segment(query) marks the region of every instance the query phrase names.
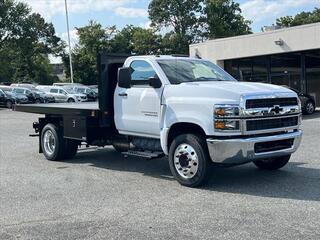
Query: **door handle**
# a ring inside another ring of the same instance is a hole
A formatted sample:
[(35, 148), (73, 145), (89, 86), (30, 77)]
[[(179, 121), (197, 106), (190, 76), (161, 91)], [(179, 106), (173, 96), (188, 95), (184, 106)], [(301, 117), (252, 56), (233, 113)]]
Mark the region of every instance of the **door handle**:
[(117, 94), (122, 97), (124, 97), (128, 96), (128, 94), (124, 92), (122, 93)]

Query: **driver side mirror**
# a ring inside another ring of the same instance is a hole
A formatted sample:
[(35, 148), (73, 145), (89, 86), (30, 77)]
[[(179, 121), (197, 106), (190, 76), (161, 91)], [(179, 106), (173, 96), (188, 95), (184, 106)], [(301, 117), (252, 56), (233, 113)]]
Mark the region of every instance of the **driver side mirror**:
[(118, 69), (118, 86), (122, 88), (130, 88), (131, 86), (131, 68), (127, 67), (123, 67)]
[(150, 77), (149, 80), (149, 85), (154, 88), (161, 88), (162, 84), (161, 80), (160, 79), (156, 74), (154, 77)]

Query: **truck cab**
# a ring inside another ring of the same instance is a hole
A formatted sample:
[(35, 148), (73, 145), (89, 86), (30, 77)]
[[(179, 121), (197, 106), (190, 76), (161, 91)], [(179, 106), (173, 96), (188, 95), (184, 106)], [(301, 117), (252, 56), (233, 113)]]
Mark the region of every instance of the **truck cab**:
[[(170, 169), (173, 175), (182, 185), (193, 187), (203, 184), (208, 178), (212, 166), (232, 166), (252, 162), (260, 169), (276, 170), (285, 166), (294, 152), (298, 149), (302, 134), (300, 129), (301, 119), (301, 103), (296, 93), (286, 88), (274, 85), (259, 83), (238, 82), (221, 68), (211, 62), (197, 58), (170, 56), (115, 56), (101, 55), (99, 59), (99, 102), (83, 105), (77, 107), (65, 105), (38, 108), (29, 106), (29, 108), (18, 106), (21, 111), (47, 114), (33, 126), (39, 134), (40, 150), (50, 160), (59, 160), (76, 155), (78, 145), (82, 143), (101, 146), (113, 145), (115, 149), (123, 154), (149, 158), (168, 156)], [(56, 143), (62, 146), (57, 147)]]

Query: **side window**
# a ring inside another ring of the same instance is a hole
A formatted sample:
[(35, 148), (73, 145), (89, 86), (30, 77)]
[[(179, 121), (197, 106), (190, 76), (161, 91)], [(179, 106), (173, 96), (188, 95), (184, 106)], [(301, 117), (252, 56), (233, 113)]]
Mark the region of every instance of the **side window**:
[(65, 94), (66, 96), (66, 92), (64, 90), (60, 89), (59, 90), (59, 94)]
[(24, 90), (22, 89), (14, 89), (14, 92), (18, 94), (24, 94)]
[(132, 74), (131, 72), (132, 85), (144, 85), (148, 84), (149, 81), (147, 80), (151, 77), (153, 77), (157, 74), (156, 73), (150, 64), (145, 61), (141, 60), (135, 60), (137, 61), (133, 61), (130, 66)]
[(52, 89), (51, 88), (50, 93), (58, 93), (58, 89)]

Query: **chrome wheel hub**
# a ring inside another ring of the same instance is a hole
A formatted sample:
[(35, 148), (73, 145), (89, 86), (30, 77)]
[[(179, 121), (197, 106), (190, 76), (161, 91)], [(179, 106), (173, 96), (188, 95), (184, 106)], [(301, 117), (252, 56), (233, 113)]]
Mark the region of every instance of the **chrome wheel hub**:
[(308, 113), (312, 113), (314, 111), (314, 107), (312, 103), (308, 103), (306, 107)]
[(174, 162), (175, 168), (179, 175), (184, 178), (187, 179), (194, 177), (198, 170), (198, 166), (199, 162), (198, 157), (196, 152), (192, 146), (188, 144), (180, 144), (176, 149), (174, 153)]
[(47, 154), (52, 155), (54, 153), (56, 145), (55, 142), (56, 142), (55, 139), (53, 132), (51, 130), (47, 130), (44, 135), (44, 150), (45, 150)]

